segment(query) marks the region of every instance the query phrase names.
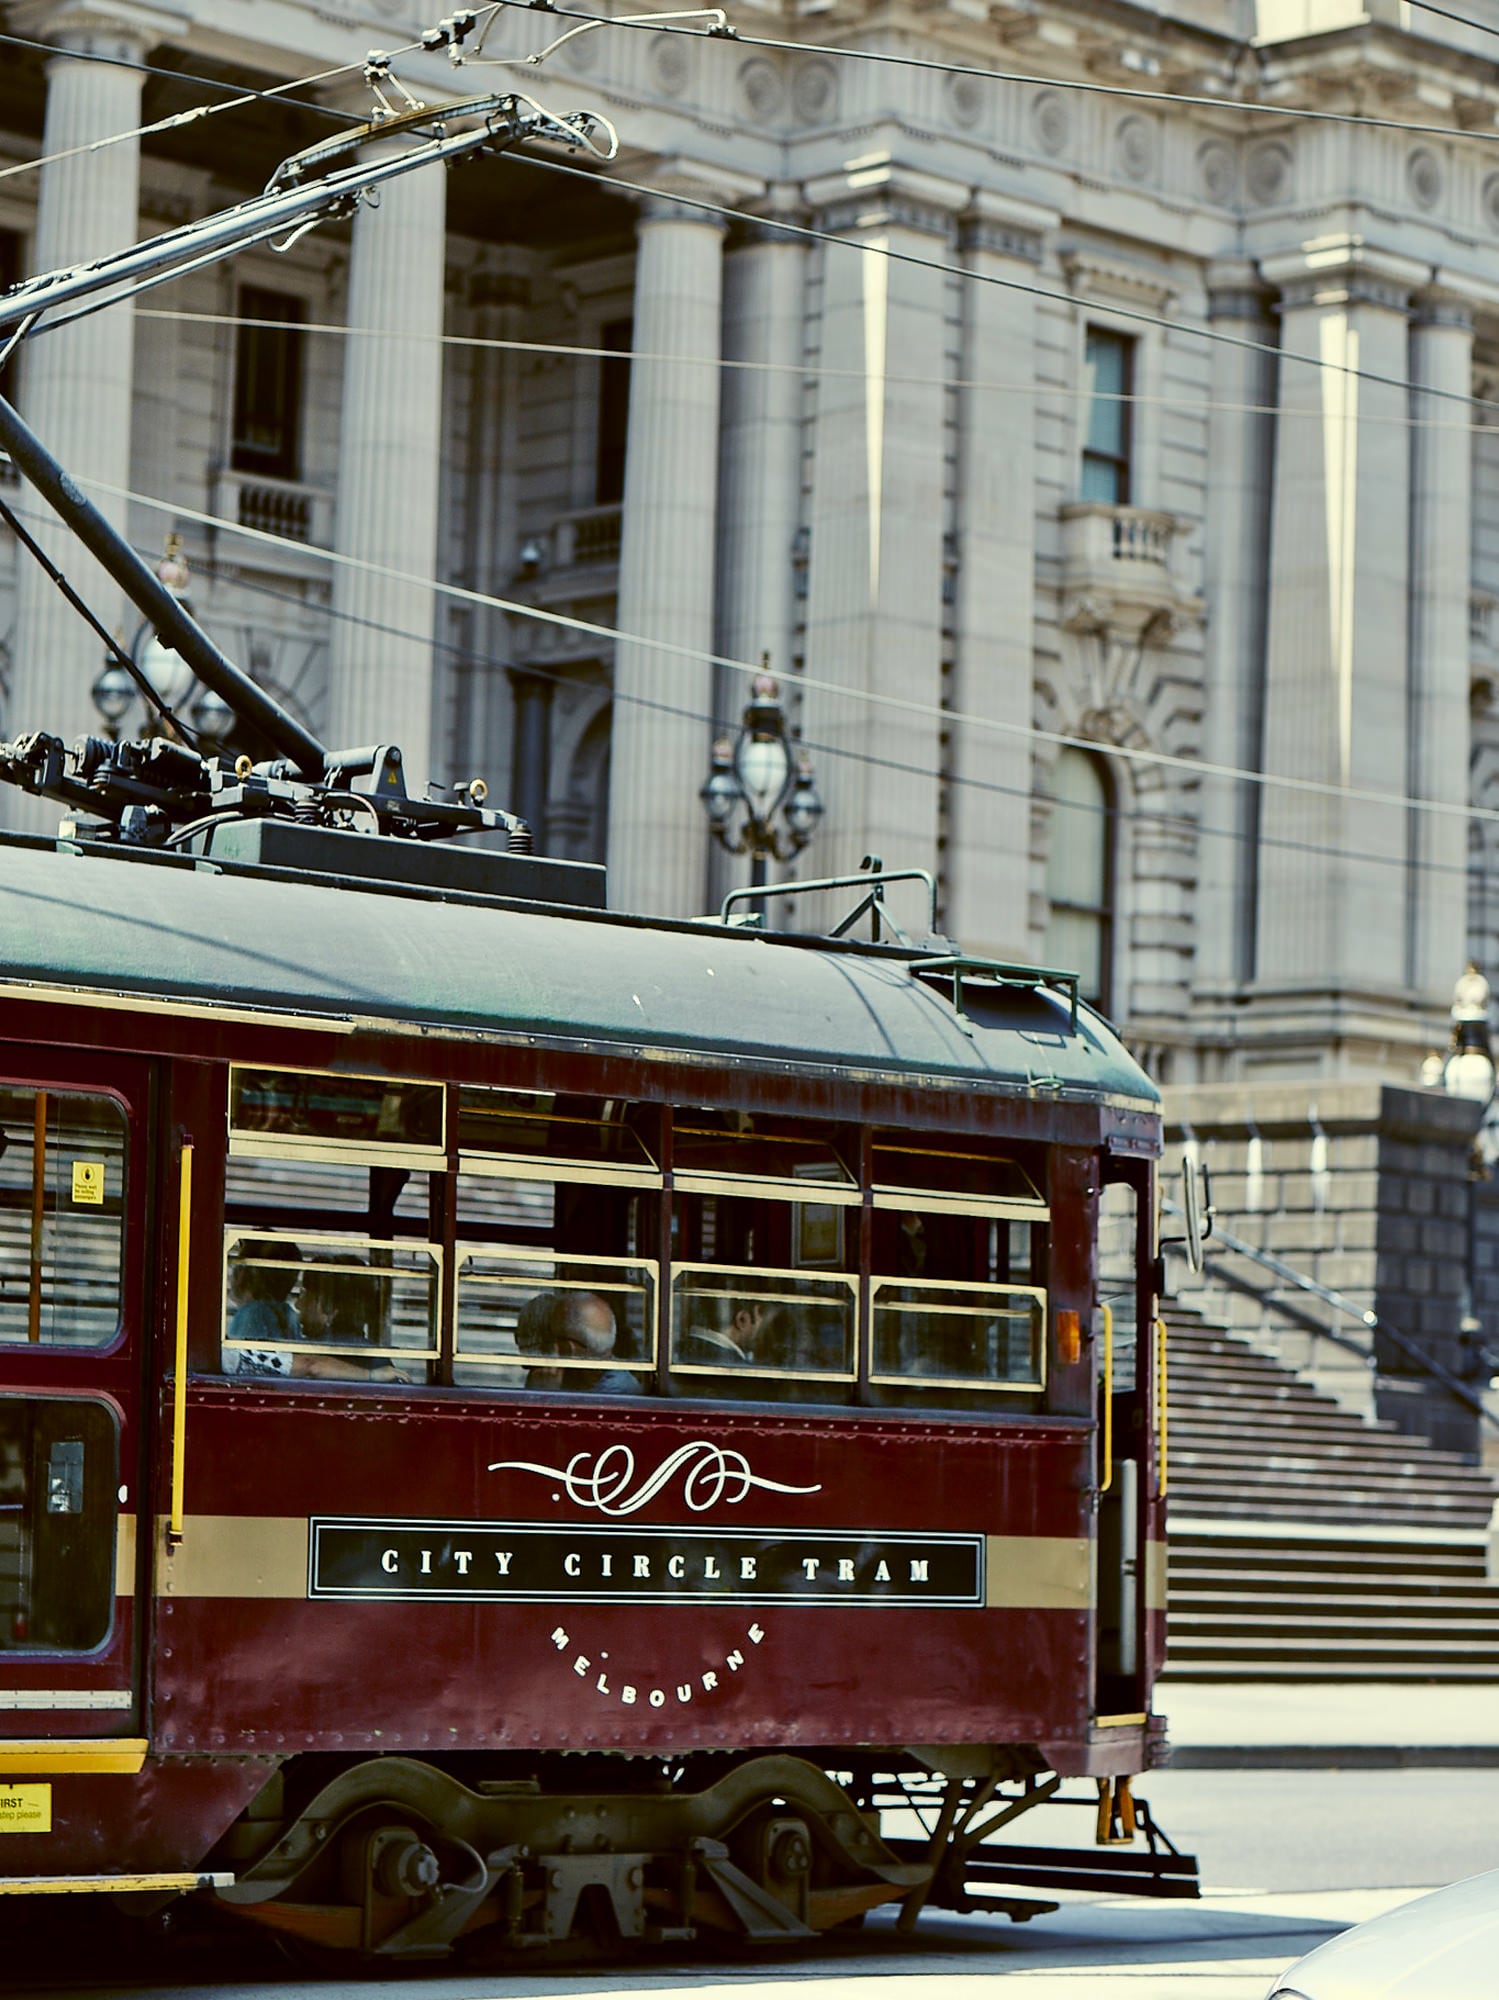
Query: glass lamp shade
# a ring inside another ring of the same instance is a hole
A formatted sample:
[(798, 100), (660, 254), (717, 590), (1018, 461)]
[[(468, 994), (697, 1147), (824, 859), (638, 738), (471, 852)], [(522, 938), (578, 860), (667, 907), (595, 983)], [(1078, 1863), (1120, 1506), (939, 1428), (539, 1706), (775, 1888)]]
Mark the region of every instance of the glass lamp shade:
[(719, 828), (726, 824), (740, 800), (740, 789), (732, 769), (732, 749), (727, 739), (720, 738), (714, 744), (710, 774), (700, 790), (699, 796), (711, 825)]
[(784, 811), (785, 822), (798, 845), (804, 845), (811, 837), (824, 812), (824, 807), (817, 789), (809, 761), (804, 754), (799, 758), (796, 780)]
[(1494, 1095), (1496, 1075), (1494, 1062), (1487, 1049), (1480, 1046), (1470, 1045), (1456, 1049), (1446, 1063), (1443, 1073), (1443, 1086), (1448, 1094), (1486, 1105)]
[(790, 756), (783, 737), (747, 732), (739, 740), (734, 753), (734, 770), (740, 788), (753, 816), (763, 822), (773, 812), (786, 788), (790, 773)]
[(215, 690), (205, 689), (193, 705), (193, 723), (198, 732), (207, 742), (216, 743), (222, 741), (232, 729), (236, 719), (234, 710)]
[(134, 683), (126, 669), (116, 661), (107, 661), (91, 688), (91, 698), (97, 711), (108, 725), (117, 725), (131, 706), (137, 691)]
[(187, 695), (195, 679), (192, 668), (180, 654), (166, 645), (155, 631), (150, 630), (135, 650), (136, 662), (165, 705), (173, 708)]

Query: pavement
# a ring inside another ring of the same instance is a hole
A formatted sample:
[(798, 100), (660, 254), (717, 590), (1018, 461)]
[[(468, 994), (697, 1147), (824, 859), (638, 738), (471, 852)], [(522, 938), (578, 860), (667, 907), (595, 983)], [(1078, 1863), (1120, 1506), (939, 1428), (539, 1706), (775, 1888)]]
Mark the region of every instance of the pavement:
[(1199, 1683), (1167, 1680), (1157, 1684), (1154, 1706), (1167, 1717), (1173, 1769), (1499, 1767), (1499, 1684), (1357, 1683)]

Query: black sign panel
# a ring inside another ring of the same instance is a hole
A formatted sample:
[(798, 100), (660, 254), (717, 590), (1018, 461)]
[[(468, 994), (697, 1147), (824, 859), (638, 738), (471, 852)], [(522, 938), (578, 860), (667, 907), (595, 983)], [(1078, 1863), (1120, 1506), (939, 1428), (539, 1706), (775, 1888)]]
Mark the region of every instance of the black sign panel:
[(680, 1603), (981, 1606), (984, 1601), (984, 1538), (980, 1535), (919, 1535), (848, 1530), (760, 1530), (589, 1526), (564, 1529), (497, 1522), (314, 1518), (311, 1522), (309, 1596), (317, 1598), (589, 1603)]

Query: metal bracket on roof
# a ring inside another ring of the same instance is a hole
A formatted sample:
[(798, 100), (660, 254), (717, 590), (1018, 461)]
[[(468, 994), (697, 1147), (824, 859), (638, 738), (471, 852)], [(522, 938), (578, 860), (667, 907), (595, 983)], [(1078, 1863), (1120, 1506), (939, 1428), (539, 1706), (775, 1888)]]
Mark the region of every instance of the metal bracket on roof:
[(933, 972), (952, 973), (952, 1005), (960, 1020), (966, 1021), (962, 998), (962, 982), (965, 974), (980, 976), (992, 984), (1034, 989), (1046, 986), (1064, 987), (1067, 991), (1070, 1003), (1069, 1033), (1077, 1034), (1080, 975), (1075, 972), (1052, 968), (1033, 967), (959, 953), (924, 957), (912, 963), (912, 973), (918, 976)]
[(915, 868), (885, 870), (880, 856), (866, 855), (857, 874), (776, 883), (737, 889), (724, 896), (718, 920), (727, 923), (732, 907), (739, 902), (792, 896), (845, 887), (865, 887), (868, 893), (826, 934), (833, 939), (845, 936), (867, 915), (871, 921), (871, 942), (879, 943), (888, 938), (908, 950), (920, 948), (896, 922), (885, 905), (885, 885), (901, 881), (919, 881), (927, 885), (930, 931), (935, 939), (937, 915), (937, 883), (931, 871)]

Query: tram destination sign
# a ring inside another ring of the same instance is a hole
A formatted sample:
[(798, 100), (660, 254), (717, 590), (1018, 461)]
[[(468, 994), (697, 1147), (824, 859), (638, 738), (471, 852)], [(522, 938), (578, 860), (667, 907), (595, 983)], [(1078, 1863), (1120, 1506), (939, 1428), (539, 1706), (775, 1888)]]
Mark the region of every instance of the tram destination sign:
[(885, 1534), (854, 1530), (787, 1530), (622, 1526), (543, 1527), (503, 1522), (338, 1518), (320, 1517), (310, 1521), (309, 1597), (329, 1599), (543, 1603), (681, 1603), (976, 1606), (985, 1603), (985, 1539), (979, 1534)]

